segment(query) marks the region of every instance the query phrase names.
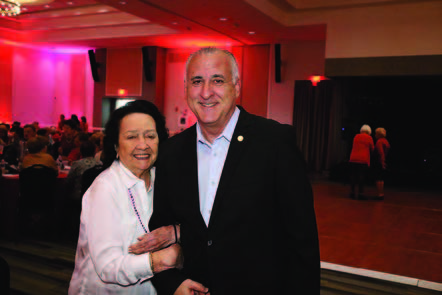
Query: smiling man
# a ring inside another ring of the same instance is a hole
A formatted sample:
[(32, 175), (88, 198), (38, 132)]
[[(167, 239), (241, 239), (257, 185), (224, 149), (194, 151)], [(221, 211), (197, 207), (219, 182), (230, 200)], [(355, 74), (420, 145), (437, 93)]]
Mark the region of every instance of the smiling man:
[(151, 229), (174, 223), (181, 224), (181, 244), (184, 256), (184, 268), (165, 271), (155, 276), (152, 281), (160, 294), (194, 294), (191, 287), (196, 281), (208, 287), (211, 295), (226, 294), (319, 294), (320, 268), (318, 239), (311, 186), (306, 174), (305, 163), (297, 146), (293, 127), (250, 114), (235, 103), (240, 93), (240, 78), (236, 60), (230, 52), (214, 48), (204, 48), (191, 55), (186, 65), (185, 93), (188, 105), (197, 118), (197, 124), (182, 132), (165, 143), (159, 154), (155, 187), (154, 211), (150, 223)]

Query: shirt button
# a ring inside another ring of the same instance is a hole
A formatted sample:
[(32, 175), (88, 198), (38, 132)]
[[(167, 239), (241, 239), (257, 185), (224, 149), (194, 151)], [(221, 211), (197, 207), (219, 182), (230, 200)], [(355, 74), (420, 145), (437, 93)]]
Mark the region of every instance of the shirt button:
[(212, 240), (209, 240), (208, 242), (208, 246), (211, 246), (212, 244)]

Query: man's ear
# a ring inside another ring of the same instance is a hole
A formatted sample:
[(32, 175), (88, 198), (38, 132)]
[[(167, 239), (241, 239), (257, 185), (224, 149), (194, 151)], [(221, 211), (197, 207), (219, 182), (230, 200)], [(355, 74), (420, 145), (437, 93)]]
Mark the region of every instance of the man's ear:
[(237, 80), (235, 84), (236, 97), (237, 99), (240, 95), (241, 91), (241, 83), (240, 79), (237, 79)]

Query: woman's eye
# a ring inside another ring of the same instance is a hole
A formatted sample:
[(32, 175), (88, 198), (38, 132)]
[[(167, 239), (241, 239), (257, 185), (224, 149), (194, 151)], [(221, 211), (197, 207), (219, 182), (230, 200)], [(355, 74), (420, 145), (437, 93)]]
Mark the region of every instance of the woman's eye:
[(137, 137), (135, 136), (131, 136), (127, 137), (127, 139), (135, 139)]

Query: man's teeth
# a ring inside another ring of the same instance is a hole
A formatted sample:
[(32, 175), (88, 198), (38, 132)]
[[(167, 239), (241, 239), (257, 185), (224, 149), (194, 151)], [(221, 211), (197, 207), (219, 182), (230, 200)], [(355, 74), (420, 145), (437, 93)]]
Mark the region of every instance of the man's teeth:
[(202, 106), (207, 107), (211, 107), (215, 105), (215, 103), (201, 103)]

